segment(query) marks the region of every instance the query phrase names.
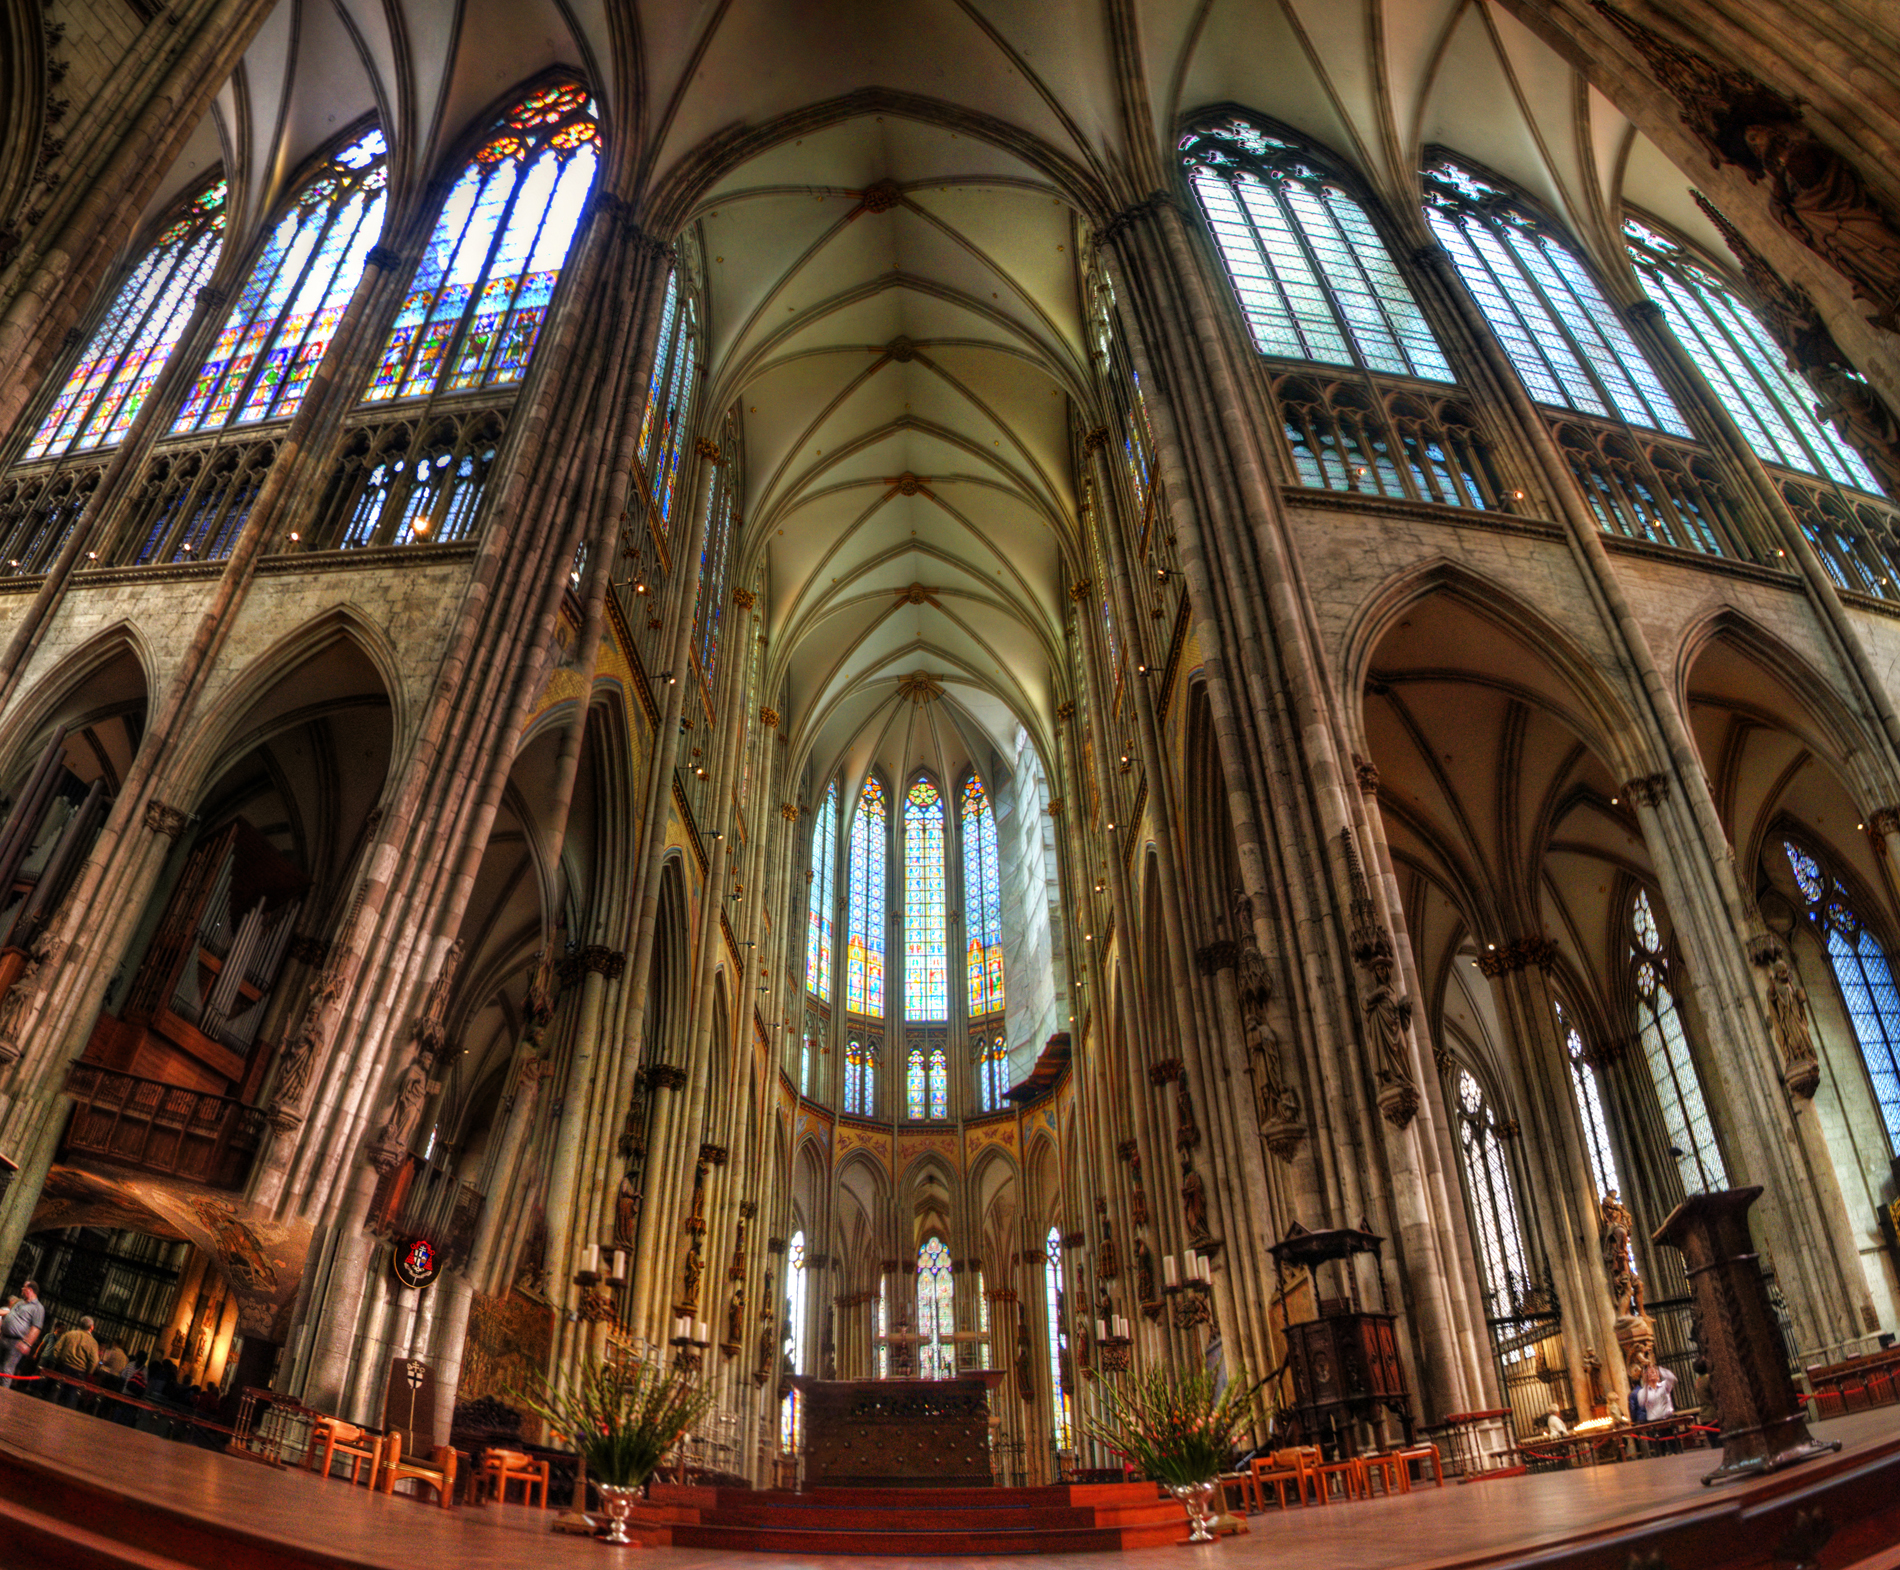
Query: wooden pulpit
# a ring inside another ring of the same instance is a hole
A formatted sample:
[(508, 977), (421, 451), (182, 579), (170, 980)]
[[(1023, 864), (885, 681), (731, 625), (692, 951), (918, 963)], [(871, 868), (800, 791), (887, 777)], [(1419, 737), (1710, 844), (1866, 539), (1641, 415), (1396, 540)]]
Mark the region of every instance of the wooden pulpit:
[(1693, 1195), (1676, 1208), (1652, 1237), (1680, 1251), (1693, 1290), (1723, 1438), (1724, 1463), (1702, 1479), (1705, 1485), (1743, 1475), (1771, 1471), (1840, 1449), (1840, 1441), (1818, 1441), (1809, 1436), (1803, 1404), (1790, 1375), (1789, 1358), (1753, 1245), (1746, 1214), (1764, 1190), (1759, 1186)]

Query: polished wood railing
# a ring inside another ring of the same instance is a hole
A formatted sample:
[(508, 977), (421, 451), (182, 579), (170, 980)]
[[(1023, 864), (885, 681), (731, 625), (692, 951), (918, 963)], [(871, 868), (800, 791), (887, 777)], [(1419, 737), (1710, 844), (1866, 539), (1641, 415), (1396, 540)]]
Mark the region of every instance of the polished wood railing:
[(233, 1099), (163, 1083), (81, 1061), (72, 1063), (64, 1091), (76, 1103), (64, 1143), (64, 1153), (93, 1156), (144, 1171), (182, 1178), (225, 1190), (243, 1187), (262, 1140), (266, 1120), (262, 1111)]

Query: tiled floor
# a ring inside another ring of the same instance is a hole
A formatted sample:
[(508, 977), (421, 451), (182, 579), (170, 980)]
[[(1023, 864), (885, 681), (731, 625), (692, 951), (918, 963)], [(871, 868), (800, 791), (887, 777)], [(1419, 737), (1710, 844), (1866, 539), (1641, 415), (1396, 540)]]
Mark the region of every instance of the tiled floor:
[[(280, 1543), (316, 1546), (380, 1570), (439, 1564), (474, 1570), (518, 1570), (525, 1558), (538, 1565), (602, 1565), (600, 1544), (555, 1536), (546, 1530), (553, 1515), (519, 1506), (448, 1511), (295, 1472), (282, 1472), (101, 1422), (10, 1391), (0, 1390), (0, 1493), (5, 1493), (11, 1451), (30, 1455), (73, 1478), (93, 1481), (162, 1509), (244, 1523), (247, 1532)], [(1251, 1533), (1205, 1552), (1227, 1570), (1324, 1563), (1331, 1570), (1377, 1570), (1457, 1561), (1545, 1544), (1662, 1515), (1720, 1506), (1735, 1499), (1741, 1489), (1705, 1490), (1698, 1481), (1715, 1458), (1703, 1452), (1598, 1469), (1420, 1491), (1396, 1498), (1253, 1517)], [(1820, 1435), (1844, 1440), (1848, 1455), (1900, 1439), (1900, 1406), (1819, 1425)], [(1111, 1565), (1153, 1570), (1184, 1563), (1176, 1549), (1159, 1549), (1118, 1555), (1059, 1555), (1019, 1561), (1054, 1570), (1104, 1570)], [(640, 1563), (668, 1570), (735, 1564), (724, 1551), (638, 1549)], [(868, 1561), (760, 1554), (744, 1556), (740, 1570), (773, 1570), (777, 1566), (864, 1566)], [(877, 1564), (948, 1570), (1006, 1561), (897, 1557)]]

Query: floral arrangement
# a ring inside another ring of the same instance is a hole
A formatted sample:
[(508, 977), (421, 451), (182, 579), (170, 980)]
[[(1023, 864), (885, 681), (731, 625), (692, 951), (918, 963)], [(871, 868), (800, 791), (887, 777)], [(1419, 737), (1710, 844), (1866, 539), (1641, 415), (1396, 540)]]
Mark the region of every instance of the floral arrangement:
[(1235, 1436), (1250, 1420), (1253, 1394), (1261, 1387), (1240, 1371), (1221, 1390), (1207, 1373), (1198, 1371), (1181, 1376), (1164, 1367), (1153, 1367), (1118, 1381), (1098, 1381), (1103, 1415), (1082, 1420), (1083, 1431), (1135, 1465), (1145, 1476), (1171, 1488), (1204, 1484), (1220, 1475), (1233, 1448)]
[(518, 1392), (515, 1398), (548, 1424), (551, 1432), (571, 1439), (585, 1459), (587, 1471), (597, 1484), (630, 1489), (642, 1487), (665, 1455), (713, 1404), (713, 1391), (682, 1371), (664, 1369), (653, 1363), (625, 1364), (595, 1360), (568, 1384), (541, 1378), (538, 1389)]

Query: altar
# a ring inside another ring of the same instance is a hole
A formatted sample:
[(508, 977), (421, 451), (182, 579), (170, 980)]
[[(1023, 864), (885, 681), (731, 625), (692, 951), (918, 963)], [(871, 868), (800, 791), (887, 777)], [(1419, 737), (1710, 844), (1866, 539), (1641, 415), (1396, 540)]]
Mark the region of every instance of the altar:
[(791, 1381), (803, 1394), (804, 1487), (966, 1488), (991, 1486), (988, 1392), (1003, 1376), (1000, 1370), (980, 1370), (944, 1380), (896, 1379), (833, 1382), (800, 1375)]

